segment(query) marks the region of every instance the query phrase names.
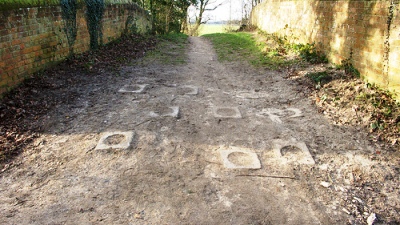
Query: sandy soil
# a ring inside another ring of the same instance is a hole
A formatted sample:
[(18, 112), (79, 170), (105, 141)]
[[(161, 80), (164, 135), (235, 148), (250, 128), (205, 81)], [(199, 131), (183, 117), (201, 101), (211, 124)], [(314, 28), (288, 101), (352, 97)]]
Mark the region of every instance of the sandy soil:
[[(187, 64), (174, 66), (156, 62), (146, 63), (140, 62), (121, 68), (121, 76), (99, 74), (92, 80), (65, 87), (79, 95), (74, 101), (60, 105), (40, 119), (44, 126), (42, 134), (18, 156), (12, 166), (2, 172), (0, 180), (0, 224), (348, 224), (366, 224), (371, 221), (375, 224), (397, 224), (400, 220), (399, 159), (389, 157), (391, 153), (369, 142), (364, 132), (358, 128), (334, 125), (318, 111), (313, 101), (302, 93), (301, 87), (278, 72), (254, 68), (243, 62), (219, 63), (210, 42), (202, 38), (190, 37), (187, 55)], [(102, 137), (108, 132), (113, 132), (109, 138)], [(127, 92), (118, 92), (123, 86)], [(124, 142), (130, 144), (126, 149)]]

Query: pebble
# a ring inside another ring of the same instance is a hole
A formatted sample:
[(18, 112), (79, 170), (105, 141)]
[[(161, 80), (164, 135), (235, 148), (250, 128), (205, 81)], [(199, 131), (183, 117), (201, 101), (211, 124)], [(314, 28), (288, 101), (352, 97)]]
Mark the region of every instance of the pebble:
[(332, 185), (328, 182), (323, 181), (319, 184), (322, 186), (326, 188), (330, 187)]
[(343, 211), (348, 214), (350, 215), (351, 214), (350, 211), (349, 212), (346, 208), (342, 208), (342, 212)]
[(360, 198), (356, 197), (352, 197), (360, 203), (363, 204), (363, 202)]
[(322, 170), (327, 170), (328, 168), (328, 164), (321, 164), (320, 166), (319, 164), (319, 169)]
[(376, 214), (375, 213), (371, 213), (369, 217), (367, 219), (367, 224), (369, 225), (373, 225), (376, 219)]

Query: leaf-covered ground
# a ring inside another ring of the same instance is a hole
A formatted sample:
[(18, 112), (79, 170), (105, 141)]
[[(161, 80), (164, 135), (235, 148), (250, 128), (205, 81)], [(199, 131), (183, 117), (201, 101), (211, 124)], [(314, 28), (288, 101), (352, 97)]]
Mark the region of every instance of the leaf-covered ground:
[(26, 80), (16, 88), (4, 96), (0, 103), (0, 163), (9, 162), (17, 155), (21, 152), (24, 146), (32, 141), (38, 134), (42, 128), (42, 124), (38, 123), (40, 117), (46, 114), (49, 110), (53, 109), (59, 105), (68, 103), (79, 97), (77, 93), (70, 92), (67, 88), (70, 85), (81, 82), (89, 82), (97, 72), (105, 72), (118, 76), (118, 68), (133, 59), (143, 57), (147, 52), (155, 47), (157, 39), (153, 37), (145, 37), (133, 35), (123, 37), (119, 40), (102, 47), (97, 52), (88, 52), (69, 59), (48, 70), (36, 74)]
[(326, 64), (311, 65), (304, 68), (299, 68), (293, 67), (287, 71), (288, 78), (297, 80), (310, 90), (310, 97), (319, 109), (319, 112), (324, 114), (337, 125), (344, 126), (352, 126), (366, 130), (369, 134), (369, 139), (379, 145), (394, 150), (399, 150), (400, 144), (400, 104), (395, 101), (391, 93), (352, 75), (347, 73), (342, 69), (334, 68)]
[(338, 80), (330, 83), (325, 86), (318, 92), (317, 105), (338, 124), (348, 124), (361, 126), (369, 130), (372, 141), (383, 141), (392, 146), (397, 146), (400, 142), (400, 105), (394, 101), (389, 93), (358, 79), (352, 79), (350, 80)]

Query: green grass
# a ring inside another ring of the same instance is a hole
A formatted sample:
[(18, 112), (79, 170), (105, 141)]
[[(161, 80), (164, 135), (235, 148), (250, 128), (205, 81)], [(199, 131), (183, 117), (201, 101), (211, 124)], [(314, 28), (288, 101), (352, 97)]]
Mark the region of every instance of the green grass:
[(179, 33), (170, 33), (170, 34), (158, 36), (158, 42), (154, 50), (148, 52), (145, 58), (144, 62), (153, 62), (155, 61), (162, 64), (170, 64), (175, 65), (182, 64), (186, 63), (186, 47), (188, 43), (187, 39), (188, 37), (187, 35)]
[(226, 33), (230, 31), (236, 30), (240, 27), (237, 25), (218, 24), (203, 24), (199, 27), (198, 36), (199, 36), (216, 33)]
[(220, 61), (248, 61), (252, 64), (256, 66), (260, 66), (267, 67), (271, 69), (275, 69), (292, 63), (292, 61), (287, 59), (280, 54), (274, 50), (268, 51), (263, 51), (265, 48), (265, 43), (261, 42), (257, 42), (251, 33), (243, 32), (237, 32), (233, 33), (226, 33), (208, 34), (203, 36), (211, 40), (214, 45)]

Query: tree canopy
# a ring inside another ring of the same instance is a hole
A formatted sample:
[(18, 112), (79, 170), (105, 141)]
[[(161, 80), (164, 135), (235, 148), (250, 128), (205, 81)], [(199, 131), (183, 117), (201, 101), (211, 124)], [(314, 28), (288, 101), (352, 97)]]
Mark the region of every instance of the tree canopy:
[(152, 17), (153, 27), (155, 33), (164, 34), (162, 33), (179, 32), (187, 30), (187, 18), (188, 8), (192, 5), (196, 5), (198, 0), (133, 0), (138, 4), (144, 9), (149, 11)]

